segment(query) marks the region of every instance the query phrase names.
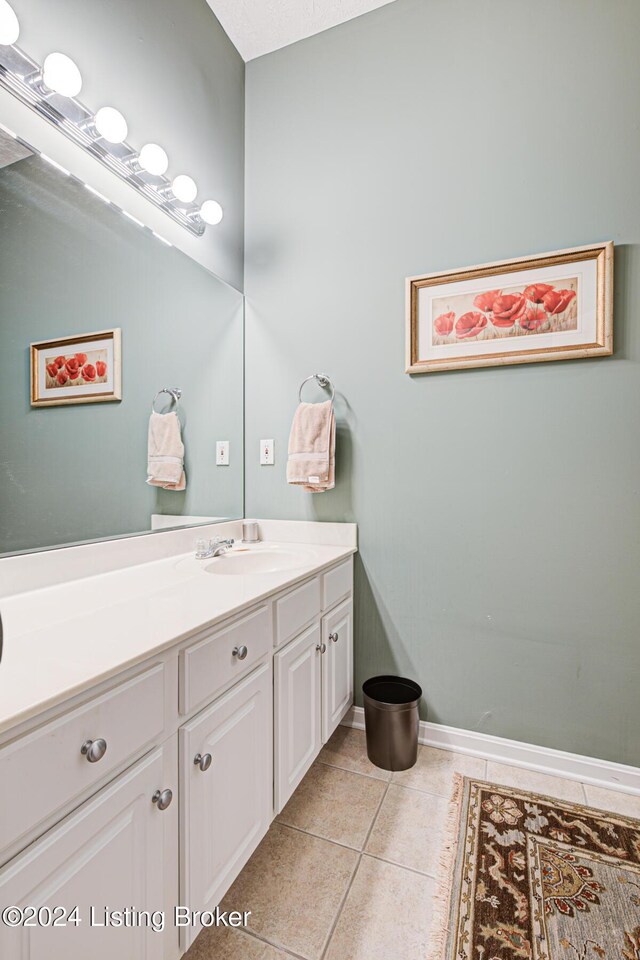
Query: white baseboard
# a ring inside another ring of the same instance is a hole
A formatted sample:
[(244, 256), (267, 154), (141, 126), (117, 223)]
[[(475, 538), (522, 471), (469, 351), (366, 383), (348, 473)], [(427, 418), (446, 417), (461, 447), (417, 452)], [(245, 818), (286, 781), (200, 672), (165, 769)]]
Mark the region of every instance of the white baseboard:
[[(631, 794), (640, 796), (640, 768), (583, 756), (540, 746), (424, 721), (420, 721), (418, 738), (420, 743), (437, 748), (521, 767)], [(341, 723), (360, 729), (365, 729), (363, 708), (353, 706)]]

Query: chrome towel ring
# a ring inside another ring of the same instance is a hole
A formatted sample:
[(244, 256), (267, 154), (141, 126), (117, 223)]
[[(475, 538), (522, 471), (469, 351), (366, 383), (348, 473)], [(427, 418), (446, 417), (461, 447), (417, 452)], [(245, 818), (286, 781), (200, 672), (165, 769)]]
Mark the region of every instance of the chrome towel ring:
[(310, 381), (314, 380), (323, 388), (331, 388), (331, 401), (333, 402), (335, 395), (335, 388), (330, 378), (326, 375), (316, 373), (306, 378), (299, 387), (299, 402), (302, 402), (302, 391), (305, 384)]
[(160, 389), (156, 394), (152, 402), (152, 408), (153, 412), (157, 412), (155, 409), (155, 404), (159, 396), (164, 393), (168, 394), (172, 399), (173, 403), (177, 406), (182, 394), (182, 389), (177, 387), (166, 387)]

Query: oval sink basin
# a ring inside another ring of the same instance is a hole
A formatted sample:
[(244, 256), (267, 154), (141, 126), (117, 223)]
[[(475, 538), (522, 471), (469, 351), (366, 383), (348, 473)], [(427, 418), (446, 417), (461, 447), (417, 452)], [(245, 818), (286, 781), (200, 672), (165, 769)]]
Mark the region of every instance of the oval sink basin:
[(285, 550), (265, 549), (257, 551), (232, 551), (216, 558), (204, 567), (205, 572), (218, 575), (244, 575), (273, 573), (295, 568), (301, 566), (305, 561), (305, 557), (299, 553)]

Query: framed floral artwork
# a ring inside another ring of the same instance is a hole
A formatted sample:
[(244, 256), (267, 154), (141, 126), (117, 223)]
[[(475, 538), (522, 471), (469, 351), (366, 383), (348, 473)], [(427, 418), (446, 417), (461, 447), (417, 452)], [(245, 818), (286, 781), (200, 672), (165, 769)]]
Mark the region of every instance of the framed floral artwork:
[(38, 406), (115, 401), (121, 399), (121, 330), (117, 329), (34, 343), (30, 347), (31, 369), (31, 406)]
[(411, 374), (469, 368), (611, 355), (612, 351), (613, 242), (607, 242), (563, 251), (408, 278), (406, 282), (406, 372)]

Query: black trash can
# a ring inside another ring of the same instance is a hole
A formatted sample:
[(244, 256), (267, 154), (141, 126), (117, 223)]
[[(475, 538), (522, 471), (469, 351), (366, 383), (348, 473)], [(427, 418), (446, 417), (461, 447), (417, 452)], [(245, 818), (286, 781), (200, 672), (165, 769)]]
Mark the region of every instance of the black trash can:
[(363, 688), (367, 751), (369, 760), (382, 769), (396, 771), (408, 769), (415, 764), (417, 757), (419, 716), (418, 704), (422, 694), (421, 686), (409, 679), (392, 676), (378, 676), (363, 682)]

